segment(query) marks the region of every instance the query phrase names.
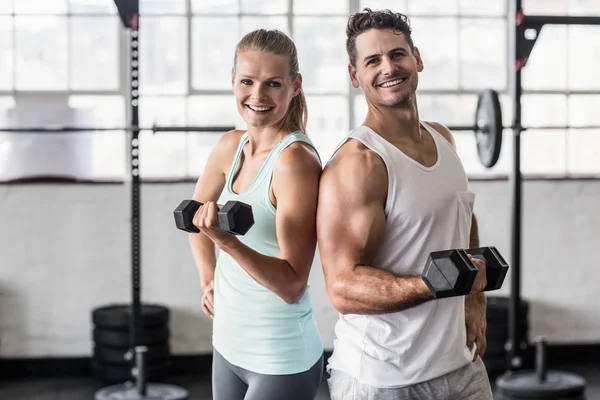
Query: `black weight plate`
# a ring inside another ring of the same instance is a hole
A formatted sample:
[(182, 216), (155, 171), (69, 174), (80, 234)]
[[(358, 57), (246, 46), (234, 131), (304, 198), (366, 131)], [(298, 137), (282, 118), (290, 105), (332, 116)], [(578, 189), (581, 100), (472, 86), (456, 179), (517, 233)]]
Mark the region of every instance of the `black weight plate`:
[[(93, 338), (96, 345), (117, 348), (124, 348), (130, 346), (130, 341), (129, 332), (124, 331), (100, 329), (96, 328), (93, 332)], [(142, 333), (142, 343), (138, 344), (148, 346), (168, 343), (169, 337), (169, 330), (167, 326), (149, 329), (144, 329)]]
[[(91, 362), (91, 368), (94, 376), (99, 380), (105, 383), (120, 383), (132, 380), (131, 371), (131, 367), (127, 366), (118, 366), (103, 364), (96, 361)], [(157, 364), (150, 364), (146, 366), (147, 378), (150, 381), (161, 381), (165, 379), (168, 374), (169, 364), (168, 362)]]
[(498, 93), (491, 89), (486, 89), (479, 94), (478, 99), (475, 120), (475, 125), (477, 129), (475, 133), (478, 155), (481, 163), (487, 168), (492, 168), (497, 162), (501, 152), (503, 128), (501, 108)]
[[(490, 296), (485, 298), (487, 302), (486, 307), (486, 314), (488, 323), (493, 323), (497, 321), (506, 324), (508, 323), (510, 301), (508, 297)], [(523, 319), (522, 323), (526, 323), (529, 312), (529, 302), (521, 298), (520, 305), (520, 315)]]
[(509, 396), (521, 399), (578, 399), (585, 394), (586, 383), (584, 379), (577, 375), (565, 372), (555, 371), (548, 371), (546, 380), (541, 383), (535, 372), (522, 371), (518, 371), (510, 375), (500, 377), (497, 381), (497, 385), (498, 393), (503, 396)]
[[(150, 400), (188, 400), (189, 395), (187, 390), (174, 385), (153, 383), (149, 383), (146, 387), (146, 395), (143, 399)], [(95, 400), (139, 400), (140, 396), (136, 387), (131, 387), (127, 385), (114, 385), (102, 389), (96, 392), (95, 396)]]
[[(120, 349), (100, 346), (95, 346), (93, 353), (93, 360), (96, 361), (107, 364), (125, 365), (130, 363), (130, 361), (126, 360), (125, 356), (129, 349), (125, 348)], [(164, 344), (163, 345), (153, 346), (148, 346), (147, 351), (145, 354), (145, 359), (148, 363), (161, 362), (167, 361), (170, 356), (170, 349), (168, 345)]]
[[(97, 308), (92, 311), (92, 320), (94, 325), (99, 328), (128, 330), (130, 321), (131, 311), (131, 305), (125, 304), (115, 304)], [(141, 305), (142, 324), (147, 327), (165, 325), (168, 323), (170, 314), (168, 308), (164, 306), (148, 304)]]

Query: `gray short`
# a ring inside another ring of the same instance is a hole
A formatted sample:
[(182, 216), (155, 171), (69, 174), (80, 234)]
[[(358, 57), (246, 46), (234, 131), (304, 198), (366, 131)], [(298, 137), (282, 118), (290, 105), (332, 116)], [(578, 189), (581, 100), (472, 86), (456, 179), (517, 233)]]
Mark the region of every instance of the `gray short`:
[(323, 355), (308, 371), (295, 374), (283, 375), (266, 375), (252, 372), (234, 365), (230, 363), (220, 355), (217, 351), (213, 349), (212, 386), (213, 400), (312, 400), (316, 397), (322, 378), (324, 370), (324, 359)]
[(457, 370), (435, 379), (410, 386), (396, 389), (377, 388), (359, 383), (352, 377), (338, 370), (331, 370), (329, 379), (327, 381), (332, 400), (424, 400), (493, 400), (492, 391), (487, 372), (481, 358), (477, 357), (475, 361)]

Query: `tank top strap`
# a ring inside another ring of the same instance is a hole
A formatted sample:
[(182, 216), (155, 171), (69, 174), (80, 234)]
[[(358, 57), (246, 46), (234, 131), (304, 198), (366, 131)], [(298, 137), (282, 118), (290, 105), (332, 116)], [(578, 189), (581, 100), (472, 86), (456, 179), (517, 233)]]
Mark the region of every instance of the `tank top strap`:
[(233, 176), (236, 173), (243, 150), (244, 146), (249, 140), (247, 132), (242, 135), (242, 136), (238, 145), (231, 168), (226, 180), (226, 188), (229, 188), (229, 190), (232, 190), (232, 186)]
[(314, 149), (314, 145), (310, 139), (301, 131), (296, 131), (289, 134), (280, 141), (271, 151), (260, 170), (256, 178), (256, 186), (267, 183), (270, 184), (273, 168), (278, 156), (289, 146), (296, 142), (301, 142), (309, 144)]

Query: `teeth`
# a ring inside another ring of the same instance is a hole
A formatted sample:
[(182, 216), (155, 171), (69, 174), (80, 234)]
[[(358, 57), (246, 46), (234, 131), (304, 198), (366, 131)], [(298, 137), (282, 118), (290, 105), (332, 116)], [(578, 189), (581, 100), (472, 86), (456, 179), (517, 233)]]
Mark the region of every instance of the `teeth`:
[(248, 105), (249, 108), (255, 111), (267, 111), (271, 108), (269, 107), (255, 107)]
[(380, 85), (380, 86), (385, 88), (390, 87), (401, 83), (404, 81), (404, 77), (403, 79), (400, 79), (392, 81), (387, 82)]

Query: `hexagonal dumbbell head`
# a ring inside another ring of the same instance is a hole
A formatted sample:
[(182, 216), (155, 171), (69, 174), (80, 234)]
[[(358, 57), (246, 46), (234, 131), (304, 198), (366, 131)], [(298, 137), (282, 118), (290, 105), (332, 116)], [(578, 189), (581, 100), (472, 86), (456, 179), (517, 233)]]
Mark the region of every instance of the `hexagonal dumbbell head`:
[(218, 211), (218, 218), (221, 229), (230, 233), (238, 235), (244, 235), (253, 226), (254, 222), (252, 208), (250, 205), (237, 201), (229, 201)]
[(425, 268), (422, 275), (422, 279), (428, 287), (435, 298), (442, 298), (465, 295), (469, 293), (473, 283), (477, 274), (477, 269), (468, 258), (464, 250), (458, 249), (448, 250), (432, 252), (429, 257)]
[(493, 246), (483, 247), (470, 249), (466, 249), (466, 253), (472, 255), (473, 257), (481, 259), (486, 262), (486, 274), (487, 284), (484, 291), (490, 291), (497, 290), (501, 288), (507, 274), (509, 268), (508, 264), (497, 249)]
[(174, 211), (174, 215), (176, 227), (181, 230), (192, 233), (196, 233), (200, 232), (198, 228), (193, 224), (193, 218), (195, 214), (202, 204), (194, 200), (183, 200), (180, 204)]

